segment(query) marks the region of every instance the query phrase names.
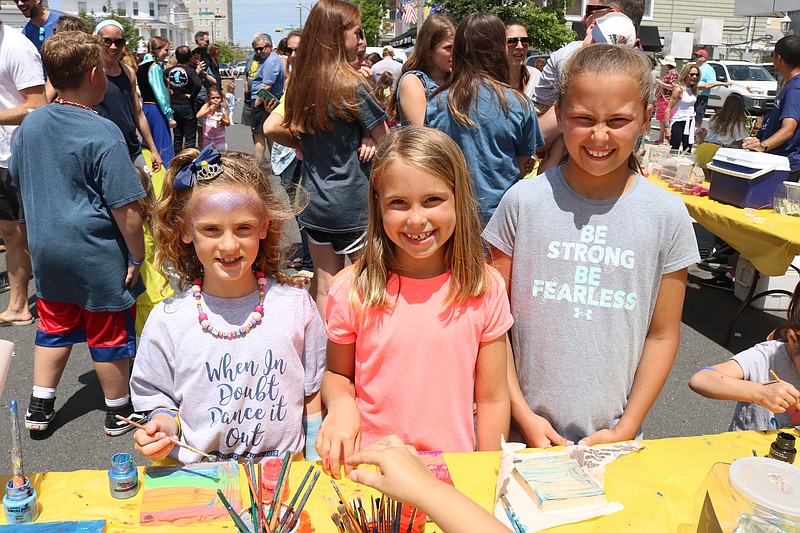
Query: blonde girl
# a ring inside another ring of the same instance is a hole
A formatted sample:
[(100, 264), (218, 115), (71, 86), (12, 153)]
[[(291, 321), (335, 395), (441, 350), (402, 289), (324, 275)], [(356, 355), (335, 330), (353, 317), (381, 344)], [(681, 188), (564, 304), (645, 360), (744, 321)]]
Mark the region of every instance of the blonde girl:
[(206, 96), (206, 102), (196, 114), (197, 119), (203, 120), (203, 147), (210, 146), (215, 149), (221, 151), (227, 151), (227, 145), (225, 131), (226, 127), (230, 125), (230, 119), (220, 90), (213, 86), (208, 88)]
[(227, 82), (225, 88), (225, 98), (230, 125), (234, 125), (233, 118), (234, 112), (236, 105), (235, 86), (235, 82)]
[[(587, 445), (641, 438), (641, 424), (668, 376), (679, 346), (681, 317), (688, 265), (700, 259), (690, 220), (682, 200), (642, 177), (634, 152), (638, 137), (650, 129), (651, 69), (646, 57), (628, 48), (609, 44), (585, 46), (570, 57), (560, 75), (555, 112), (568, 154), (568, 161), (533, 180), (520, 181), (507, 192), (483, 234), (490, 244), (493, 264), (507, 280), (515, 323), (512, 355), (508, 361), (512, 417), (527, 444), (536, 447), (573, 442)], [(564, 330), (580, 334), (563, 335)]]
[(315, 270), (310, 290), (323, 314), (330, 280), (344, 265), (346, 255), (355, 260), (361, 245), (361, 239), (367, 224), (367, 190), (370, 164), (359, 160), (358, 150), (362, 138), (366, 133), (378, 144), (388, 130), (385, 121), (387, 115), (370, 94), (364, 80), (351, 64), (356, 60), (359, 48), (366, 45), (358, 8), (343, 0), (321, 0), (314, 5), (305, 23), (302, 45), (297, 52), (285, 97), (284, 127), (297, 136), (303, 153), (302, 182), (309, 195), (309, 204), (297, 219), (308, 235), (310, 251)]
[[(370, 216), (364, 252), (356, 263), (333, 278), (327, 309), (328, 365), (321, 393), (328, 412), (315, 443), (326, 470), (338, 478), (342, 458), (388, 434), (394, 432), (419, 449), (453, 451), (499, 450), (500, 436), (508, 431), (509, 407), (505, 376), (506, 332), (512, 324), (502, 278), (485, 264), (476, 207), (465, 159), (455, 143), (444, 133), (426, 128), (412, 126), (392, 132), (378, 149), (368, 191)], [(477, 405), (477, 441), (473, 423), (473, 397)]]
[(292, 280), (282, 273), (281, 232), (283, 222), (292, 216), (271, 189), (269, 176), (249, 154), (235, 153), (223, 155), (207, 146), (200, 154), (194, 149), (183, 150), (168, 167), (163, 196), (155, 207), (154, 220), (157, 248), (156, 261), (163, 274), (168, 263), (172, 266), (182, 293), (155, 306), (144, 329), (131, 382), (133, 404), (151, 413), (145, 430), (138, 430), (133, 437), (137, 451), (152, 461), (168, 456), (182, 462), (198, 462), (199, 456), (174, 446), (169, 437), (178, 436), (183, 442), (223, 459), (253, 458), (258, 461), (289, 451), (300, 455), (304, 447), (303, 416), (305, 400), (319, 389), (324, 368), (324, 329), (315, 305), (306, 292), (291, 285)]

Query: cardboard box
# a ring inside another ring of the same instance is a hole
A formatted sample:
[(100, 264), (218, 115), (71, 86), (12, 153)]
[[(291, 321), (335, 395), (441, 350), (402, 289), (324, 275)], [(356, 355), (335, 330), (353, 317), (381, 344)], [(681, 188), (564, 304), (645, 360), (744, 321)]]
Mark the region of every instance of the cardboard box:
[[(744, 301), (752, 284), (756, 271), (755, 267), (746, 259), (740, 256), (738, 261), (735, 275), (734, 294), (737, 299)], [(782, 289), (793, 292), (800, 278), (794, 269), (789, 268), (784, 276), (775, 277), (761, 275), (754, 294), (773, 289)], [(780, 294), (771, 294), (754, 301), (750, 304), (754, 309), (774, 311), (787, 311), (791, 296)], [(800, 255), (793, 260), (794, 265), (800, 267)]]

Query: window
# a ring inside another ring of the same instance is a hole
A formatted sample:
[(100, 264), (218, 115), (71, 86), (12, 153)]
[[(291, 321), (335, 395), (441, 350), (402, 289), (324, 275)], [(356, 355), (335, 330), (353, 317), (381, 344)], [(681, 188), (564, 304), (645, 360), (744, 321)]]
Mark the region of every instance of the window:
[(154, 17), (155, 17), (155, 3), (153, 2), (149, 2), (149, 16)]
[(722, 65), (716, 64), (711, 64), (712, 68), (714, 69), (717, 81), (721, 81), (723, 82), (727, 81), (727, 77), (724, 69)]
[(86, 12), (87, 10), (87, 5), (85, 1), (81, 2), (78, 2), (78, 11), (81, 12)]
[(139, 15), (139, 11), (138, 2), (136, 1), (135, 0), (132, 4), (132, 14), (135, 16)]
[(125, 2), (118, 2), (117, 5), (117, 13), (120, 15), (127, 15)]

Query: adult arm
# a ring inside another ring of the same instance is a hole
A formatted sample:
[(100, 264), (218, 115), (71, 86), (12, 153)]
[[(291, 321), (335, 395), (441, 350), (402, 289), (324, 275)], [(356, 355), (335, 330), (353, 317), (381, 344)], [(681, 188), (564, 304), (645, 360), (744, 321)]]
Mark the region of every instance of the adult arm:
[[(355, 344), (339, 344), (329, 341), (327, 349), (327, 369), (323, 378), (321, 390), (323, 402), (328, 412), (320, 428), (315, 447), (323, 462), (324, 471), (336, 479), (341, 479), (341, 468), (343, 459), (350, 456), (360, 447), (361, 435), (361, 422), (355, 399), (354, 375), (355, 371)], [(352, 470), (352, 466), (346, 466), (346, 475)]]
[(263, 125), (263, 131), (267, 138), (284, 146), (296, 149), (300, 149), (301, 147), (299, 138), (295, 137), (288, 128), (283, 126), (284, 117), (277, 108), (269, 114)]
[(366, 464), (377, 466), (377, 470), (353, 470), (349, 475), (351, 480), (374, 488), (394, 499), (399, 500), (419, 508), (429, 516), (447, 533), (508, 533), (508, 529), (479, 505), (452, 486), (436, 479), (421, 460), (413, 446), (406, 446), (399, 437), (392, 435), (382, 439), (358, 453), (346, 459), (346, 464), (351, 467)]
[(476, 366), (476, 373), (475, 394), (477, 409), (477, 442), (479, 451), (493, 451), (500, 450), (500, 438), (501, 434), (508, 440), (510, 416), (510, 402), (507, 383), (506, 364), (507, 334), (503, 334), (499, 338), (480, 344)]
[(397, 103), (409, 125), (424, 126), (427, 104), (427, 99), (425, 93), (425, 89), (421, 81), (417, 76), (411, 74), (403, 77), (398, 87)]
[(135, 74), (131, 68), (123, 64), (122, 67), (128, 76), (132, 89), (132, 109), (134, 121), (145, 145), (147, 146), (151, 154), (151, 164), (153, 172), (158, 172), (163, 164), (153, 138), (146, 118), (141, 107), (138, 96), (135, 90), (136, 85)]
[(742, 368), (736, 360), (732, 359), (701, 370), (692, 376), (689, 382), (689, 387), (695, 392), (707, 398), (755, 403), (775, 413), (781, 413), (800, 400), (800, 391), (790, 383), (782, 381), (771, 381), (767, 383), (759, 383), (745, 380)]
[(697, 92), (721, 86), (728, 87), (732, 84), (730, 82), (709, 81), (711, 82), (698, 83), (697, 88)]
[(46, 105), (45, 85), (37, 85), (19, 90), (19, 94), (25, 99), (22, 103), (13, 108), (4, 110), (0, 110), (0, 125), (19, 125), (31, 110)]
[(761, 152), (770, 151), (776, 149), (793, 138), (798, 125), (798, 118), (787, 117), (782, 120), (780, 129), (769, 137), (763, 140), (767, 145), (766, 148), (760, 144), (763, 141), (753, 137), (743, 140), (742, 147), (748, 149)]
[(645, 340), (641, 357), (635, 373), (630, 395), (621, 418), (615, 427), (600, 430), (581, 440), (579, 444), (590, 446), (596, 444), (629, 440), (635, 438), (645, 417), (661, 391), (673, 365), (679, 347), (681, 318), (688, 270), (685, 268), (662, 276), (650, 326)]
[(163, 71), (158, 65), (154, 64), (148, 70), (148, 81), (152, 89), (158, 105), (162, 113), (171, 124), (169, 125), (174, 128), (174, 112), (170, 105), (169, 92), (165, 84)]
[(669, 126), (671, 120), (672, 110), (680, 99), (682, 98), (683, 89), (677, 85), (673, 90), (665, 112), (665, 121), (667, 125), (665, 129), (665, 135), (668, 140), (671, 136), (671, 129)]
[[(528, 405), (521, 391), (515, 367), (515, 361), (511, 343), (506, 344), (506, 366), (507, 384), (510, 401), (511, 417), (526, 443), (531, 447), (544, 448), (553, 445), (568, 445), (573, 443), (557, 433), (548, 421), (535, 413)], [(505, 281), (510, 298), (511, 284), (512, 257), (494, 247), (490, 247), (490, 263), (498, 271)]]
[[(138, 263), (143, 262), (145, 257), (144, 238), (142, 224), (142, 220), (138, 203), (134, 201), (117, 208), (111, 208), (112, 215), (122, 235), (131, 258)], [(125, 286), (132, 288), (137, 282), (141, 265), (135, 265), (129, 260), (125, 281)]]

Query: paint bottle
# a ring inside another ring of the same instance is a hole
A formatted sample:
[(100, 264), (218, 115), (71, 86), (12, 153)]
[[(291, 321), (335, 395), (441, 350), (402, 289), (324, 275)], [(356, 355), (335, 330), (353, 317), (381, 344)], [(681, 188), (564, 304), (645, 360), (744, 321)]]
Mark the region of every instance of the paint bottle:
[[(271, 458), (264, 462), (261, 479), (262, 492), (264, 492), (263, 499), (266, 503), (271, 503), (274, 496), (283, 463), (282, 459), (276, 458)], [(283, 489), (278, 502), (282, 503), (289, 499), (289, 484), (288, 479), (284, 479)]]
[(22, 485), (18, 487), (14, 487), (14, 478), (10, 479), (6, 486), (6, 493), (3, 500), (6, 522), (8, 524), (20, 524), (32, 522), (37, 519), (39, 514), (38, 501), (36, 490), (30, 484), (29, 478), (25, 477)]
[[(422, 511), (418, 509), (411, 529), (412, 533), (424, 533), (427, 520), (426, 516)], [(413, 513), (413, 507), (409, 505), (403, 505), (400, 522), (400, 531), (404, 532), (408, 530), (408, 526)]]
[(125, 499), (134, 496), (138, 491), (138, 472), (132, 461), (132, 456), (128, 453), (115, 453), (111, 459), (111, 467), (108, 472), (110, 492), (112, 497), (119, 499)]
[(779, 432), (775, 441), (771, 444), (769, 453), (767, 457), (783, 461), (788, 463), (793, 464), (797, 453), (795, 446), (795, 442), (796, 440), (794, 436), (785, 432)]

